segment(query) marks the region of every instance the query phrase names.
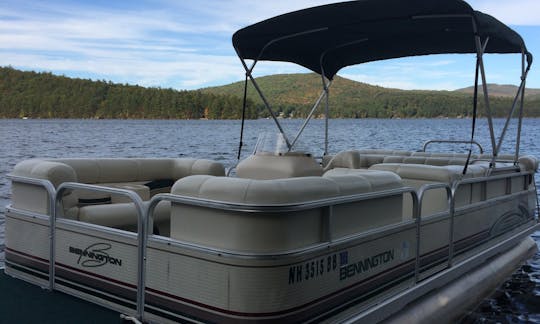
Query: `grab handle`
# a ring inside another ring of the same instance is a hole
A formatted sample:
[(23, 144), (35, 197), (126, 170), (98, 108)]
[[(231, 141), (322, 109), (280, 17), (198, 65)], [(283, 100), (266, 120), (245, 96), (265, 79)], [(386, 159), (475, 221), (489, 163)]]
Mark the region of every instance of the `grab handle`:
[(477, 145), (480, 151), (480, 154), (483, 154), (484, 152), (483, 148), (479, 142), (472, 140), (429, 140), (423, 144), (422, 151), (422, 152), (426, 152), (426, 149), (429, 144), (436, 143), (442, 143), (461, 144), (472, 144)]

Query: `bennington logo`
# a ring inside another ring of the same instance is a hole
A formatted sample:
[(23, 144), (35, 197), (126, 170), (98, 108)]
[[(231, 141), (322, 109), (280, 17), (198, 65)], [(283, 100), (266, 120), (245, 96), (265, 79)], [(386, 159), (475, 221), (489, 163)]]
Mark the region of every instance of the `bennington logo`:
[(390, 262), (394, 260), (394, 250), (389, 250), (379, 254), (369, 257), (355, 263), (341, 266), (340, 271), (340, 280), (343, 280), (365, 272), (367, 272), (382, 265)]
[(85, 267), (99, 267), (104, 265), (108, 263), (113, 265), (122, 266), (122, 260), (117, 258), (111, 257), (106, 251), (111, 250), (111, 245), (107, 243), (96, 243), (91, 245), (84, 249), (76, 248), (69, 245), (69, 252), (80, 256), (79, 257), (77, 263)]

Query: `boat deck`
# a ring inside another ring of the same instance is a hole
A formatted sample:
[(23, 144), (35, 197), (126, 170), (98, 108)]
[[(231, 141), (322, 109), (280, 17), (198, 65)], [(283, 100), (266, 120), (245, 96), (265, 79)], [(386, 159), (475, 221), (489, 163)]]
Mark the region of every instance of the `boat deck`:
[(14, 278), (4, 273), (3, 269), (0, 269), (0, 290), (2, 293), (0, 297), (0, 323), (115, 323), (122, 323), (119, 314), (116, 312), (89, 302), (68, 295), (57, 291), (51, 292), (26, 282)]

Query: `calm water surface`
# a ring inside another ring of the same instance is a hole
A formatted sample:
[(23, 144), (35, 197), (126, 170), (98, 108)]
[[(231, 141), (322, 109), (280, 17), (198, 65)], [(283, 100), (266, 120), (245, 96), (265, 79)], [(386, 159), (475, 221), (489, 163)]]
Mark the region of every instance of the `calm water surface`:
[[(195, 120), (191, 121), (103, 120), (0, 120), (0, 137), (2, 141), (0, 148), (0, 266), (3, 262), (4, 236), (4, 210), (10, 199), (10, 185), (5, 176), (12, 170), (15, 164), (25, 159), (37, 157), (193, 157), (214, 159), (230, 167), (236, 162), (240, 121), (211, 121)], [(330, 153), (353, 148), (386, 148), (412, 150), (419, 150), (424, 142), (431, 139), (469, 139), (471, 119), (421, 119), (409, 120), (347, 119), (349, 120), (330, 120)], [(540, 323), (540, 254), (537, 254), (522, 267), (473, 313), (463, 321), (469, 323)], [(524, 119), (520, 152), (540, 157), (540, 119)], [(317, 156), (322, 155), (324, 144), (324, 121), (314, 119), (305, 131), (301, 146)], [(243, 154), (244, 158), (252, 151), (258, 135), (266, 131), (275, 132), (276, 128), (271, 120), (246, 121)], [(475, 139), (487, 149), (491, 147), (485, 120), (479, 120)], [(510, 125), (503, 151), (513, 153), (516, 123)], [(301, 124), (301, 120), (283, 120), (287, 134), (295, 134)], [(496, 119), (495, 126), (499, 134), (505, 121)], [(431, 150), (446, 150), (434, 145)], [(534, 237), (540, 243), (540, 233)]]

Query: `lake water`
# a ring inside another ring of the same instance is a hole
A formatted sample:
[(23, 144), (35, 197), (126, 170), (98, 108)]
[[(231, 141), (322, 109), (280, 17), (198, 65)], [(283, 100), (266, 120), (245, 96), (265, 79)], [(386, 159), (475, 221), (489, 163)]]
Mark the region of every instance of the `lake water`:
[[(241, 121), (178, 120), (0, 120), (0, 136), (2, 143), (0, 147), (0, 267), (4, 257), (4, 210), (10, 199), (10, 183), (5, 177), (19, 161), (36, 157), (193, 157), (214, 159), (230, 166), (236, 162)], [(386, 148), (410, 150), (420, 150), (425, 141), (433, 139), (451, 139), (466, 140), (470, 138), (471, 119), (415, 119), (411, 120), (369, 119), (330, 120), (329, 153), (352, 148)], [(477, 311), (468, 316), (464, 321), (469, 323), (504, 322), (531, 322), (540, 323), (540, 254), (537, 254), (509, 278), (494, 295), (484, 301)], [(524, 119), (520, 152), (540, 157), (540, 119)], [(321, 156), (324, 148), (324, 120), (313, 120), (305, 131), (300, 146), (311, 151), (316, 156)], [(249, 120), (245, 124), (243, 158), (253, 150), (258, 135), (262, 132), (276, 132), (273, 120)], [(478, 121), (475, 138), (487, 150), (491, 147), (486, 120), (482, 119)], [(513, 153), (516, 124), (514, 120), (509, 129), (502, 151)], [(292, 135), (296, 133), (303, 121), (297, 120), (282, 120), (287, 133)], [(498, 135), (505, 121), (497, 119), (494, 124)], [(445, 150), (440, 146), (433, 145), (432, 150)], [(540, 236), (538, 232), (534, 239), (540, 243)]]

